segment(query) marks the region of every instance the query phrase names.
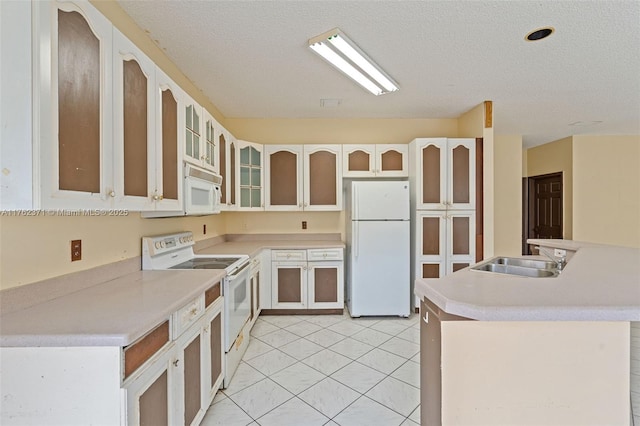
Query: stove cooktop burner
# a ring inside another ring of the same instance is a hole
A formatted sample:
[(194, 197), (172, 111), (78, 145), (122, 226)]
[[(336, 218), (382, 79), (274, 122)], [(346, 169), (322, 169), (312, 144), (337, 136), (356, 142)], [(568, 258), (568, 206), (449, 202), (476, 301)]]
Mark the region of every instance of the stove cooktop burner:
[(240, 259), (235, 257), (222, 258), (210, 257), (205, 257), (201, 258), (194, 258), (187, 261), (171, 267), (170, 269), (225, 269)]

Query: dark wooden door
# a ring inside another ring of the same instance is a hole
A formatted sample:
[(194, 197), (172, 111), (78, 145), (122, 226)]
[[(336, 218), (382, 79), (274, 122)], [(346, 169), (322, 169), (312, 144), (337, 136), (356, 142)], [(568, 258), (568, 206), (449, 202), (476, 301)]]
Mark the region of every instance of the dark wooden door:
[(527, 238), (554, 239), (559, 239), (563, 238), (563, 213), (562, 209), (563, 201), (563, 196), (562, 173), (555, 173), (553, 174), (530, 177), (528, 181), (528, 224)]

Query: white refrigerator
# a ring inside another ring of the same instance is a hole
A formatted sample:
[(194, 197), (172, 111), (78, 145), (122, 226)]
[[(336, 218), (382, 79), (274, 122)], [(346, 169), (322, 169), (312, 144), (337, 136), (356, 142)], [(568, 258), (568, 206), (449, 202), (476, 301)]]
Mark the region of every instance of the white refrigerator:
[(411, 300), (410, 287), (410, 208), (409, 181), (348, 181), (345, 186), (347, 256), (346, 275), (346, 297), (348, 309), (352, 317), (369, 316), (409, 316)]

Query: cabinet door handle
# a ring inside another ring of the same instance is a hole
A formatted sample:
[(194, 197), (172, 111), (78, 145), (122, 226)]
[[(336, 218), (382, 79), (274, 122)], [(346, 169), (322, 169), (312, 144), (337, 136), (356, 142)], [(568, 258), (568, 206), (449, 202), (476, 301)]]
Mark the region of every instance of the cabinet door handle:
[(179, 364), (179, 359), (177, 359), (173, 361), (173, 364), (176, 368)]
[(428, 311), (426, 311), (423, 318), (422, 318), (425, 323), (427, 324), (429, 323), (428, 314), (429, 314)]
[(115, 191), (111, 190), (109, 193), (110, 198), (111, 197), (115, 197), (116, 194)]

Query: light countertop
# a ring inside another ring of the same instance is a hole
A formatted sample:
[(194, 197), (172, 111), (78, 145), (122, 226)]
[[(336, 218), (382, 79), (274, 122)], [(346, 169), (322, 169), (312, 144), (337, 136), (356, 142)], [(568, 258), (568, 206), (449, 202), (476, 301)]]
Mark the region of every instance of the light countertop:
[[(126, 274), (13, 312), (2, 314), (0, 318), (0, 347), (39, 346), (127, 346), (170, 317), (171, 314), (195, 298), (224, 277), (225, 270), (163, 270), (159, 271), (138, 271)], [(197, 251), (197, 254), (246, 254), (253, 257), (263, 249), (304, 249), (345, 247), (341, 240), (306, 239), (297, 235), (281, 239), (257, 238), (253, 241), (248, 235), (237, 240), (219, 243)]]
[(448, 313), (477, 320), (496, 321), (640, 321), (640, 249), (627, 248), (559, 240), (529, 240), (533, 244), (576, 251), (559, 276), (550, 278), (533, 278), (465, 269), (438, 279), (416, 279), (415, 294), (421, 298), (427, 298)]
[(239, 241), (225, 242), (203, 249), (199, 250), (195, 253), (200, 255), (221, 254), (246, 254), (251, 257), (258, 254), (264, 249), (312, 249), (335, 248), (344, 248), (344, 244), (342, 241), (320, 240), (271, 240)]
[(201, 294), (224, 276), (225, 271), (199, 270), (179, 271), (167, 270), (165, 271), (141, 271), (125, 275), (116, 279), (0, 317), (0, 346), (5, 347), (28, 346), (125, 346), (133, 342), (164, 321), (174, 312)]

